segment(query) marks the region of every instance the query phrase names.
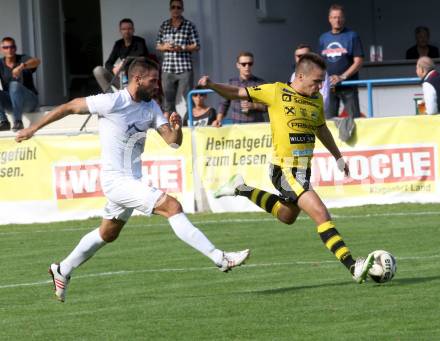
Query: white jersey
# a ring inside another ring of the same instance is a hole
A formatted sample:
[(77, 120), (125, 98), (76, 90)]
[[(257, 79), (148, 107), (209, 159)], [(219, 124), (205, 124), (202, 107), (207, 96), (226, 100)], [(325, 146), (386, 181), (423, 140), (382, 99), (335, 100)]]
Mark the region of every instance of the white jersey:
[(129, 176), (137, 179), (142, 177), (141, 167), (142, 165), (141, 159), (141, 155), (144, 149), (146, 136), (146, 131), (150, 128), (156, 129), (167, 122), (158, 104), (153, 100), (149, 102), (137, 102), (133, 101), (128, 91), (125, 89), (117, 92), (86, 97), (86, 102), (90, 113), (94, 114), (98, 114), (99, 122), (99, 132), (101, 144), (101, 157), (102, 169), (101, 180), (108, 181), (116, 176)]

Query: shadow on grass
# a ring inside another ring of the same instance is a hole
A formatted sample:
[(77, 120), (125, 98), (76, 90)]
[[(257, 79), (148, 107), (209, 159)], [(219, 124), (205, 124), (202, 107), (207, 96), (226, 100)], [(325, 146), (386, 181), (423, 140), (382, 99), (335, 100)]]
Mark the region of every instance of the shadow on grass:
[[(317, 284), (297, 286), (259, 290), (245, 292), (251, 294), (277, 294), (297, 291), (304, 290), (321, 288), (338, 287), (352, 285), (357, 285), (353, 282), (346, 281), (342, 282), (324, 283)], [(410, 285), (424, 283), (433, 281), (440, 280), (440, 275), (436, 275), (438, 276), (434, 276), (411, 278), (399, 278), (393, 279), (391, 283), (385, 284), (381, 284), (373, 282), (370, 278), (368, 283), (363, 285), (379, 287), (386, 286), (391, 286)]]

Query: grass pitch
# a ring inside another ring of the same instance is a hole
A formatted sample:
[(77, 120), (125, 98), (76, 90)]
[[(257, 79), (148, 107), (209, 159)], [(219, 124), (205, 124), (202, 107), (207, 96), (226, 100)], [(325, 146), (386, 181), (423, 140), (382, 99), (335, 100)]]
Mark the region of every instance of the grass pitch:
[(227, 274), (219, 272), (209, 260), (177, 239), (164, 218), (132, 217), (116, 242), (101, 249), (94, 257), (75, 272), (64, 304), (55, 300), (47, 271), (48, 265), (65, 257), (84, 234), (99, 225), (99, 219), (46, 224), (0, 226), (0, 340), (440, 340), (439, 312), (440, 308), (440, 205), (406, 205), (370, 206), (331, 210), (336, 224), (355, 257), (362, 256), (376, 249), (386, 249), (397, 257), (398, 269), (393, 281), (384, 285), (378, 285), (371, 281), (362, 285), (355, 284), (347, 271), (322, 244), (311, 221), (303, 215), (293, 226), (282, 225), (265, 213), (225, 214), (200, 214), (189, 217), (218, 247), (228, 250), (251, 248), (252, 254), (246, 265)]

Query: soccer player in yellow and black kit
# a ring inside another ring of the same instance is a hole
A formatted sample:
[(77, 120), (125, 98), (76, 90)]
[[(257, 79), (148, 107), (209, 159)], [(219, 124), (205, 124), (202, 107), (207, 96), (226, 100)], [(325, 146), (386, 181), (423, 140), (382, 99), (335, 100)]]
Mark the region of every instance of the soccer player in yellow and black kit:
[(231, 195), (243, 195), (285, 224), (293, 224), (302, 209), (317, 225), (317, 230), (325, 246), (347, 267), (356, 282), (363, 283), (374, 261), (373, 253), (364, 258), (359, 258), (355, 261), (331, 219), (328, 210), (317, 194), (310, 186), (311, 164), (316, 136), (335, 158), (339, 169), (349, 176), (349, 170), (327, 126), (324, 118), (322, 97), (319, 92), (323, 82), (326, 68), (324, 60), (318, 54), (308, 53), (301, 57), (296, 68), (295, 78), (291, 84), (280, 83), (266, 84), (253, 87), (241, 88), (212, 82), (206, 75), (199, 80), (199, 86), (211, 89), (227, 99), (239, 99), (259, 102), (268, 106), (273, 142), (273, 155), (270, 170), (272, 183), (281, 195), (275, 195), (245, 184), (241, 175), (236, 175), (215, 193), (216, 197)]

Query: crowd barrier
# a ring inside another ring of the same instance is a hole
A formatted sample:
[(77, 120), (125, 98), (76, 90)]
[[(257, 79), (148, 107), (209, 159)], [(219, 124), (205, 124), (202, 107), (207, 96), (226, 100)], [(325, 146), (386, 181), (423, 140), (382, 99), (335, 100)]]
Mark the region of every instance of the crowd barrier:
[[(335, 138), (350, 167), (352, 177), (346, 178), (338, 170), (335, 161), (321, 144), (317, 143), (313, 162), (312, 185), (329, 207), (406, 202), (440, 202), (439, 160), (440, 116), (415, 116), (411, 117), (356, 119), (356, 132), (349, 145)], [(59, 135), (53, 136), (37, 135), (32, 139), (18, 144), (11, 138), (0, 138), (0, 224), (13, 223), (27, 223), (79, 219), (100, 215), (105, 202), (100, 185), (100, 149), (98, 136), (94, 134), (80, 134), (73, 136)], [(221, 128), (204, 127), (184, 128), (184, 141), (180, 149), (173, 149), (166, 145), (155, 131), (149, 131), (142, 161), (144, 177), (149, 183), (178, 198), (187, 212), (194, 212), (204, 207), (214, 212), (255, 211), (260, 209), (245, 198), (237, 197), (214, 199), (213, 192), (233, 174), (239, 171), (250, 185), (274, 192), (268, 173), (272, 147), (270, 125), (262, 123), (225, 126)], [(338, 133), (331, 120), (328, 124), (334, 136)]]

